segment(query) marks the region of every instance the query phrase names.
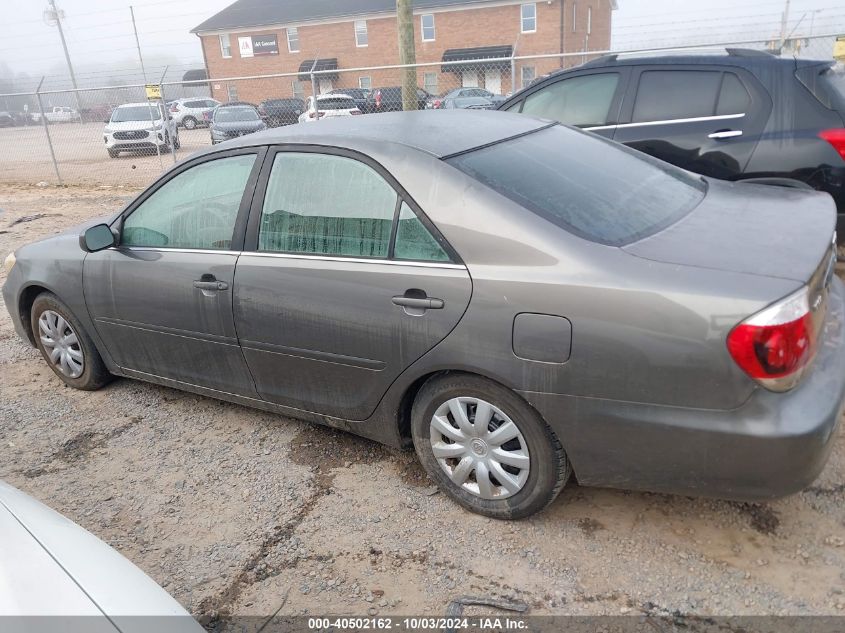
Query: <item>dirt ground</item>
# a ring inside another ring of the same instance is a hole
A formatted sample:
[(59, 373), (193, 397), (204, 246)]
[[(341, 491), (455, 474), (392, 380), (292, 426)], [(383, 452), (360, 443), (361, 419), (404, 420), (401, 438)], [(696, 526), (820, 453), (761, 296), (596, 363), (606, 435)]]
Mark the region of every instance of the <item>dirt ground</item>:
[[(845, 438), (840, 427), (827, 468), (809, 490), (782, 500), (758, 505), (568, 486), (548, 510), (525, 522), (498, 522), (467, 513), (436, 492), (410, 453), (401, 453), (349, 435), (241, 407), (130, 380), (118, 380), (97, 393), (65, 389), (38, 356), (16, 338), (6, 311), (0, 308), (0, 477), (63, 513), (110, 544), (161, 584), (195, 616), (220, 614), (267, 615), (282, 607), (281, 614), (442, 614), (451, 599), (466, 594), (503, 597), (527, 601), (531, 614), (677, 614), (688, 615), (845, 614)], [(22, 244), (119, 207), (134, 191), (126, 188), (0, 186), (0, 259)]]

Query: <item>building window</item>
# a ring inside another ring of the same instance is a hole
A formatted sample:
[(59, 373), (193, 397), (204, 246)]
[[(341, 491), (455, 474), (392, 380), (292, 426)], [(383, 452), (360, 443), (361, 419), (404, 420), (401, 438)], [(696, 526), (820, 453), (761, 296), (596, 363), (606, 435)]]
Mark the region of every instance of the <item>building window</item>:
[(230, 34), (223, 34), (219, 36), (219, 40), (220, 44), (221, 54), (223, 58), (231, 58), (231, 51)]
[(537, 26), (536, 3), (521, 4), (521, 33), (531, 33), (537, 31)]
[(294, 53), (299, 52), (300, 48), (299, 49), (298, 28), (296, 27), (289, 27), (286, 29), (287, 33), (287, 38), (288, 48), (289, 52)]
[(237, 84), (227, 84), (227, 97), (229, 102), (237, 101), (238, 97)]
[(535, 79), (536, 75), (535, 66), (523, 66), (521, 69), (521, 82), (522, 88), (526, 87)]
[(421, 25), (422, 41), (426, 42), (435, 40), (435, 22), (433, 14), (425, 14), (421, 16)]
[(292, 82), (292, 93), (295, 98), (304, 99), (304, 90), (303, 83), (297, 79)]
[(587, 35), (591, 35), (591, 18), (592, 8), (588, 6), (587, 21)]
[(359, 47), (365, 47), (368, 45), (368, 41), (367, 22), (364, 20), (356, 20), (354, 23), (356, 46)]
[(573, 33), (576, 32), (577, 22), (577, 3), (573, 2), (572, 9), (572, 29), (571, 29)]
[(369, 90), (372, 86), (371, 77), (369, 76), (360, 76), (358, 82), (359, 88)]
[(436, 95), (438, 92), (438, 72), (424, 72), (424, 90), (432, 95)]

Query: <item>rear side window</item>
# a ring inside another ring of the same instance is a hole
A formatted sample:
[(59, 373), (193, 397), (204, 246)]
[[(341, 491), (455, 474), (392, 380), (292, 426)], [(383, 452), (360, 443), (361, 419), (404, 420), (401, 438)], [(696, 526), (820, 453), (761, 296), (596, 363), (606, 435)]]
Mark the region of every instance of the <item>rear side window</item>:
[(525, 100), (522, 113), (543, 118), (553, 119), (566, 124), (585, 127), (603, 125), (608, 122), (610, 108), (619, 82), (619, 73), (602, 73), (575, 77), (555, 82), (529, 95)]
[(829, 109), (837, 109), (845, 111), (845, 63), (801, 67), (795, 73), (799, 80), (814, 96), (824, 106)]
[(717, 107), (716, 115), (742, 114), (746, 113), (751, 102), (751, 98), (746, 88), (737, 76), (733, 73), (724, 73)]
[(661, 161), (599, 137), (560, 126), (555, 126), (447, 159), (451, 165), (536, 214), (580, 237), (603, 244), (618, 246), (638, 240), (671, 225), (695, 207), (704, 196), (705, 184), (700, 178)]
[(646, 71), (641, 74), (632, 117), (632, 122), (643, 122), (712, 116), (721, 86), (722, 73), (715, 71)]

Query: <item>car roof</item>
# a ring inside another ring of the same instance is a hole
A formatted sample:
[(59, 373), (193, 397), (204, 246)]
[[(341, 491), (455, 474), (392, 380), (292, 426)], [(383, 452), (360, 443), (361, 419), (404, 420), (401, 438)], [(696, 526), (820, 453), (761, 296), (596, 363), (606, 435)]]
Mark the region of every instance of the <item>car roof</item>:
[[(215, 146), (216, 151), (231, 148), (290, 143), (320, 145), (364, 151), (386, 145), (402, 146), (442, 158), (532, 132), (556, 124), (548, 121), (506, 112), (460, 110), (420, 111), (382, 113), (366, 116), (321, 121), (318, 125), (296, 125), (266, 130)], [(204, 153), (215, 151), (209, 148)]]
[(155, 107), (155, 104), (148, 102), (139, 102), (135, 103), (128, 103), (119, 105), (115, 109), (119, 108), (138, 107), (146, 106)]
[(610, 66), (623, 66), (661, 64), (686, 64), (690, 65), (707, 64), (733, 65), (743, 67), (776, 66), (795, 67), (795, 65), (812, 65), (824, 62), (820, 60), (808, 60), (791, 57), (782, 57), (770, 52), (754, 49), (727, 48), (719, 50), (701, 49), (699, 51), (642, 53), (625, 53), (604, 55), (577, 67), (565, 69), (552, 74), (557, 74), (577, 69)]

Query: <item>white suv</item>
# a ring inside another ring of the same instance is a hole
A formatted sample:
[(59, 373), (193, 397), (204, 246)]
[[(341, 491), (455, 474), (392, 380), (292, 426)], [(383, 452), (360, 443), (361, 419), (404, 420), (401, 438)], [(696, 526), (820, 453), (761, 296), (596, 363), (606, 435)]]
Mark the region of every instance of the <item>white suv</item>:
[(149, 150), (165, 152), (171, 149), (179, 149), (180, 145), (177, 126), (167, 113), (161, 102), (126, 103), (113, 109), (110, 119), (103, 130), (104, 143), (111, 159), (117, 157), (120, 151), (139, 150)]
[(168, 103), (171, 115), (177, 126), (181, 126), (189, 130), (196, 128), (197, 126), (205, 124), (203, 113), (220, 105), (219, 101), (213, 99), (181, 98)]

